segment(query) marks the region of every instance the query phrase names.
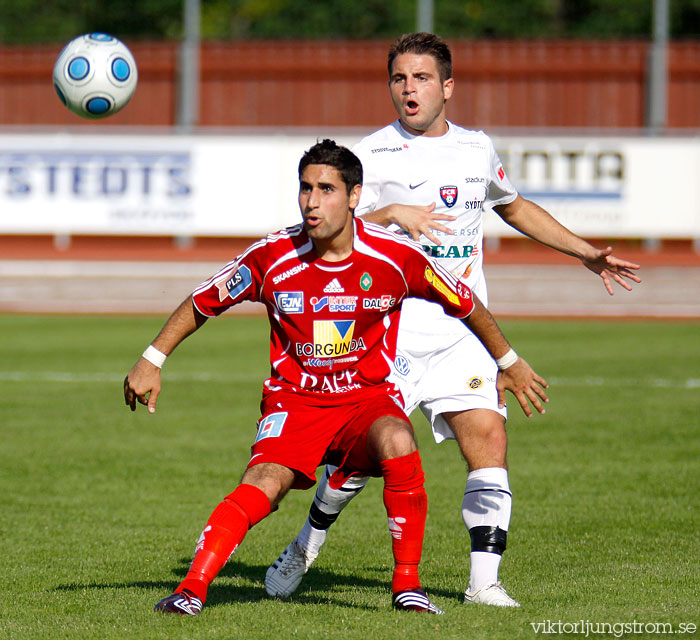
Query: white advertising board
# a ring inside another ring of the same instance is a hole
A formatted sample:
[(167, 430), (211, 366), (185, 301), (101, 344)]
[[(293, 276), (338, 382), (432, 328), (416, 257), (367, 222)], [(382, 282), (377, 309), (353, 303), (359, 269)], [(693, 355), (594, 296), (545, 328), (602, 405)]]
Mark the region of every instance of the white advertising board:
[[(316, 135), (289, 133), (258, 133), (186, 136), (134, 134), (91, 135), (62, 133), (0, 135), (0, 234), (227, 236), (258, 236), (298, 222), (296, 168), (302, 152), (316, 141)], [(523, 196), (535, 200), (576, 233), (589, 237), (674, 238), (700, 238), (700, 138), (515, 137), (493, 138), (507, 173)], [(491, 212), (485, 218), (486, 236), (518, 235)], [(349, 146), (362, 137), (324, 133)]]
[[(566, 226), (583, 237), (671, 238), (688, 239), (700, 238), (700, 138), (695, 138), (520, 137), (493, 139), (510, 178), (523, 196), (538, 203)], [(494, 214), (486, 216), (485, 235), (510, 236), (519, 234)]]

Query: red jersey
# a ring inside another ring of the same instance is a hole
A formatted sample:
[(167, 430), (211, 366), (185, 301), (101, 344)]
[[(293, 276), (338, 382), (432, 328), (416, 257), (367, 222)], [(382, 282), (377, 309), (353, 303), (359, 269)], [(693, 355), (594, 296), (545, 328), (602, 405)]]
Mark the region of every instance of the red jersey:
[(350, 398), (360, 389), (385, 383), (394, 359), (401, 302), (406, 297), (423, 298), (441, 305), (448, 315), (464, 319), (474, 308), (471, 291), (453, 275), (426, 256), (420, 245), (376, 225), (355, 218), (353, 250), (348, 258), (337, 263), (319, 259), (302, 224), (285, 229), (257, 242), (193, 292), (193, 303), (204, 316), (214, 316), (245, 300), (262, 302), (266, 307), (271, 328), (270, 362), (272, 375), (265, 383), (267, 391), (282, 389), (318, 395), (331, 394), (335, 403), (343, 396)]

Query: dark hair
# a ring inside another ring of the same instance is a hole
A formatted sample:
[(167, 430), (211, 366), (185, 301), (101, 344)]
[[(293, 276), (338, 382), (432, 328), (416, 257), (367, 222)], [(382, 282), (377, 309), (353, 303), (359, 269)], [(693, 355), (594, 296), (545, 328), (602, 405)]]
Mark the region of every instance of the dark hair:
[(450, 50), (447, 44), (439, 37), (433, 34), (424, 32), (416, 33), (404, 34), (393, 43), (389, 50), (388, 57), (388, 68), (389, 76), (391, 79), (393, 62), (398, 55), (409, 53), (422, 55), (425, 54), (433, 56), (437, 64), (441, 82), (453, 77), (452, 76), (452, 58)]
[(305, 152), (300, 161), (298, 171), (300, 180), (305, 168), (310, 164), (333, 166), (339, 173), (346, 186), (348, 196), (354, 186), (362, 184), (363, 176), (362, 164), (356, 155), (346, 147), (338, 145), (334, 140), (324, 139), (313, 146)]

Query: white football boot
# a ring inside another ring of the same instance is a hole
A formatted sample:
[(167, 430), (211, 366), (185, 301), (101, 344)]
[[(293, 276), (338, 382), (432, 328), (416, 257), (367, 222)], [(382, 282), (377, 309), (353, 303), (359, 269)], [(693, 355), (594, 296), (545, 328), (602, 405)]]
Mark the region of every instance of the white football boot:
[(499, 581), (485, 586), (472, 593), (471, 594), (468, 589), (465, 593), (464, 600), (465, 603), (474, 603), (505, 607), (521, 607), (520, 603), (509, 596)]
[(272, 565), (267, 569), (265, 580), (265, 587), (268, 594), (274, 597), (287, 597), (292, 595), (301, 582), (303, 577), (318, 555), (308, 553), (304, 550), (295, 538)]

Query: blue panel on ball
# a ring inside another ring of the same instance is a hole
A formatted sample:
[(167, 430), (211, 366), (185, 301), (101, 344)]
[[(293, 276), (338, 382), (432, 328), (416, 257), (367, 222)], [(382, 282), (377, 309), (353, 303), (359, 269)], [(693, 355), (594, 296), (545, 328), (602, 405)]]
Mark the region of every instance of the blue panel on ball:
[(86, 110), (90, 113), (94, 115), (102, 115), (106, 113), (110, 109), (111, 105), (110, 101), (105, 98), (101, 97), (95, 97), (88, 100), (85, 106)]
[(100, 42), (110, 42), (114, 40), (114, 38), (108, 34), (99, 32), (89, 34), (89, 39), (94, 40)]
[(90, 67), (87, 59), (83, 57), (76, 57), (69, 63), (67, 71), (70, 78), (77, 81), (84, 79), (88, 75)]
[(54, 82), (54, 87), (59, 98), (62, 102), (63, 104), (67, 106), (67, 102), (65, 97), (59, 86), (55, 83)]
[(115, 78), (120, 81), (126, 81), (129, 77), (131, 73), (131, 68), (127, 61), (122, 58), (116, 58), (112, 63), (112, 72)]

